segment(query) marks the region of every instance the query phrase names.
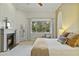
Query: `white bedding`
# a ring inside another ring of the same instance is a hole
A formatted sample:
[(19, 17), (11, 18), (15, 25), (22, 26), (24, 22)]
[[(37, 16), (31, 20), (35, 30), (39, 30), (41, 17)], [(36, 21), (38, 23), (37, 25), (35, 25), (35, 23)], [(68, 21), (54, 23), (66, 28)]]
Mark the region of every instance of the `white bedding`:
[(61, 44), (61, 43), (56, 40), (58, 39), (45, 39), (45, 40), (48, 45), (49, 51), (49, 55), (52, 56), (79, 56), (79, 47), (75, 47), (73, 48), (65, 44)]

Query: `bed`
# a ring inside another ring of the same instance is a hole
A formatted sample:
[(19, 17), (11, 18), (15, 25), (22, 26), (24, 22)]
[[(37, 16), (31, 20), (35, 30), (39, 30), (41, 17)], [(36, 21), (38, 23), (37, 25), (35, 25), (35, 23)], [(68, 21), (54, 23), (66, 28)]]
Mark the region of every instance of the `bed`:
[(70, 45), (62, 44), (61, 43), (56, 40), (58, 39), (52, 39), (42, 38), (38, 38), (33, 45), (31, 52), (31, 56), (79, 56), (79, 47), (73, 47), (75, 48), (68, 46)]
[(32, 51), (31, 52), (31, 56), (49, 56), (49, 50), (47, 44), (45, 40), (45, 38), (38, 38), (33, 45)]

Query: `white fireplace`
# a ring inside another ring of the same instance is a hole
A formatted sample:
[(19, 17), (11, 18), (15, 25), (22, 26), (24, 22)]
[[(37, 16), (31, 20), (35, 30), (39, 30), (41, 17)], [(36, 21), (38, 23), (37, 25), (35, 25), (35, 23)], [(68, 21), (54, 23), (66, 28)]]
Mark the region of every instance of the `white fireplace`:
[(10, 35), (14, 34), (14, 39), (13, 40), (15, 45), (16, 43), (16, 36), (15, 38), (16, 35), (15, 30), (11, 29), (5, 29), (4, 32), (4, 41), (3, 39), (4, 42), (3, 47), (3, 51), (7, 51), (8, 49), (8, 43), (9, 39), (8, 41), (8, 35), (9, 35), (12, 34)]

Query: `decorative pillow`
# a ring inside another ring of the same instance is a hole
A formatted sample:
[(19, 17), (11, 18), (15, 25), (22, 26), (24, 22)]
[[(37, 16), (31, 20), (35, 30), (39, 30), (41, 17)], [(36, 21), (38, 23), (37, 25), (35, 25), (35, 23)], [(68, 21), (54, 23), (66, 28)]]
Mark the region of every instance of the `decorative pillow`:
[(76, 35), (78, 34), (75, 33), (68, 33), (70, 34), (66, 37), (70, 39), (71, 38), (75, 36)]
[(67, 44), (72, 47), (76, 47), (77, 45), (77, 39), (72, 39), (74, 40), (67, 40)]
[(57, 41), (63, 44), (65, 44), (67, 40), (67, 36), (69, 35), (69, 32), (65, 32), (61, 35), (60, 36)]
[(62, 35), (62, 36), (67, 37), (69, 34), (69, 32), (64, 32)]
[(79, 34), (77, 34), (69, 38), (68, 39), (66, 43), (70, 46), (72, 47), (76, 47), (79, 46)]
[(60, 36), (57, 41), (63, 44), (65, 44), (67, 40), (67, 38), (63, 36)]
[(77, 47), (79, 47), (79, 39), (78, 37), (77, 43)]
[(76, 43), (77, 43), (76, 46), (79, 47), (79, 34), (75, 35), (75, 36), (77, 40)]

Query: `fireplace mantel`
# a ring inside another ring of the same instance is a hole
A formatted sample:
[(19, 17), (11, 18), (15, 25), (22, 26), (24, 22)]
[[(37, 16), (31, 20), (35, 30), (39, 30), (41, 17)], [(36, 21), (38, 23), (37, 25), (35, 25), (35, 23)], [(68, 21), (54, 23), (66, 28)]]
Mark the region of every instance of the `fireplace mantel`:
[(4, 32), (5, 34), (14, 33), (15, 33), (15, 30), (13, 29), (5, 29)]
[[(2, 40), (2, 44), (1, 45), (2, 46), (1, 49), (2, 51), (7, 51), (8, 49), (7, 48), (9, 46), (7, 45), (7, 41), (8, 39), (7, 39), (8, 38), (8, 34), (10, 35), (10, 34), (16, 34), (14, 29), (2, 29), (2, 31), (1, 31), (3, 34), (0, 36), (4, 38), (0, 40)], [(2, 31), (3, 31), (3, 32)], [(16, 39), (16, 38), (15, 38)]]

